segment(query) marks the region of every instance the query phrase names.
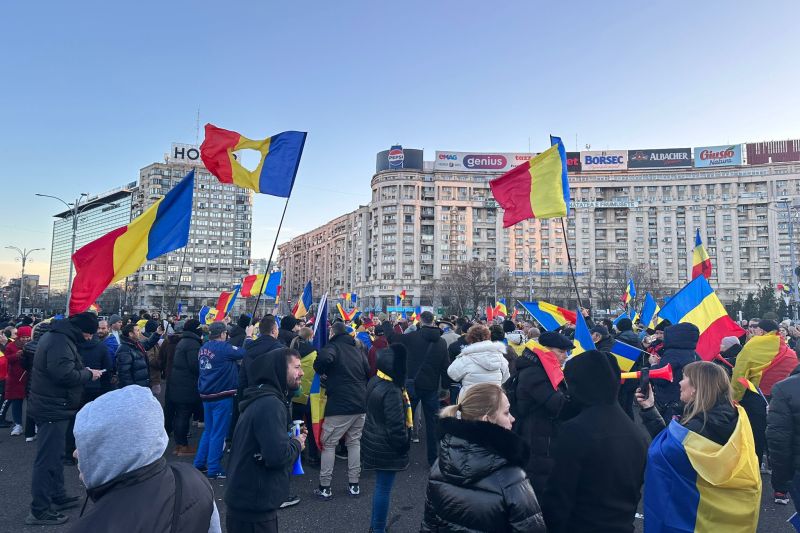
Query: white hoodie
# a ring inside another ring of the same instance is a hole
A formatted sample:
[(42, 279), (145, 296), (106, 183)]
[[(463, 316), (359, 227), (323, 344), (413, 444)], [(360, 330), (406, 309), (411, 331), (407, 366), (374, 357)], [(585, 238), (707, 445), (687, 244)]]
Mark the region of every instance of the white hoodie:
[(488, 382), (502, 385), (509, 377), (508, 363), (505, 357), (507, 347), (504, 343), (487, 340), (465, 346), (457, 358), (448, 368), (448, 374), (451, 379), (462, 382), (462, 393), (472, 385)]

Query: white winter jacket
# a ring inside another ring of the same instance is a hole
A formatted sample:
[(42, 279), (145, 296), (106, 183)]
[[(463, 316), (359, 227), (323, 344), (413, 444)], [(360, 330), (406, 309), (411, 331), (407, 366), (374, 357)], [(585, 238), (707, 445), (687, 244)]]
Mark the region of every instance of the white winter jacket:
[(508, 363), (505, 357), (507, 346), (501, 342), (493, 342), (488, 340), (464, 346), (460, 354), (448, 368), (448, 374), (451, 379), (462, 382), (462, 393), (472, 385), (488, 382), (502, 385), (509, 377)]

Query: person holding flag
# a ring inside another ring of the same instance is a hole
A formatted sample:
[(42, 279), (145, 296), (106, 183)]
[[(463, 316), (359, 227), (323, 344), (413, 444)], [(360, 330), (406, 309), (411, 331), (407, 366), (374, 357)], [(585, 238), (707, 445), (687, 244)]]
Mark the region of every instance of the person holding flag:
[[(617, 326), (619, 333), (615, 339), (641, 351), (642, 345), (637, 335), (633, 330), (633, 321), (629, 318), (623, 318), (618, 321)], [(633, 419), (633, 412), (634, 396), (637, 385), (636, 380), (627, 380), (619, 387), (619, 402), (623, 409), (630, 418)], [(639, 371), (644, 363), (644, 352), (640, 351), (630, 371)]]

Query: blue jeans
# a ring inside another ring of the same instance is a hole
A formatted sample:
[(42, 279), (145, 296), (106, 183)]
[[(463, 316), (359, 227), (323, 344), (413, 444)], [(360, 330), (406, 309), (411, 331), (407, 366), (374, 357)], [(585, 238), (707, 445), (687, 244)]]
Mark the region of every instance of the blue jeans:
[(373, 494), (372, 505), (371, 530), (375, 533), (384, 533), (386, 528), (392, 488), (396, 475), (396, 471), (375, 470), (375, 489)]
[(22, 399), (9, 400), (11, 405), (12, 419), (14, 424), (21, 425), (23, 421), (22, 419), (23, 401)]
[(233, 398), (229, 397), (220, 400), (203, 402), (205, 426), (194, 461), (194, 466), (198, 468), (207, 467), (207, 473), (209, 477), (222, 473), (221, 461), (224, 453), (225, 440), (232, 416)]
[(416, 412), (417, 404), (421, 402), (422, 406), (425, 423), (425, 432), (428, 464), (432, 466), (438, 456), (437, 421), (437, 417), (439, 409), (439, 403), (438, 390), (417, 390), (414, 386), (413, 380), (408, 380), (406, 386), (410, 397), (412, 412)]

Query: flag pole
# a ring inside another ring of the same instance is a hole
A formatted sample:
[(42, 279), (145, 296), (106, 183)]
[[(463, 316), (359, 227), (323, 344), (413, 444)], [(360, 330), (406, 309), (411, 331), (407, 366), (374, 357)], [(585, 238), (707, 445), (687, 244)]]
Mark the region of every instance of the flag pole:
[(175, 309), (177, 315), (178, 303), (178, 297), (181, 285), (182, 274), (186, 258), (186, 255), (188, 247), (188, 243), (184, 247), (182, 260), (178, 276), (178, 282), (176, 286), (173, 304)]
[(251, 314), (253, 319), (255, 319), (257, 310), (264, 288), (264, 286), (267, 280), (268, 270), (272, 260), (282, 226), (290, 197), (287, 197), (277, 229), (276, 234), (266, 267), (263, 280), (259, 289), (257, 299)]
[(560, 217), (561, 224), (562, 230), (562, 234), (565, 246), (567, 258), (575, 292), (576, 292), (577, 302), (579, 307), (583, 308), (582, 302), (578, 288), (575, 274), (572, 261), (567, 239), (567, 230), (564, 222), (564, 218)]

